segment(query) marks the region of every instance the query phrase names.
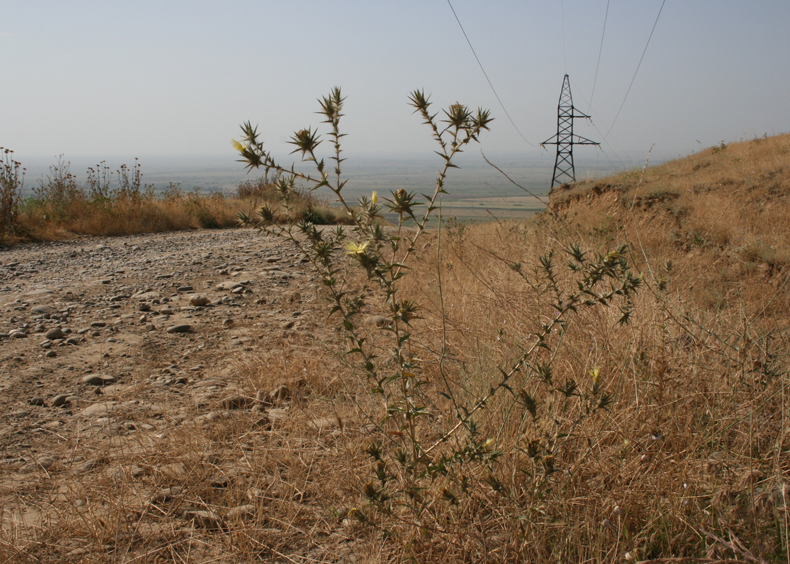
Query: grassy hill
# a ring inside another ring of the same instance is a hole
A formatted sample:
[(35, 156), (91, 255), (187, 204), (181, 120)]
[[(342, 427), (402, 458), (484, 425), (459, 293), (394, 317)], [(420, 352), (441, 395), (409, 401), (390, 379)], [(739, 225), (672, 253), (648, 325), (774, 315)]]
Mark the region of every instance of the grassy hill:
[[(484, 535), (502, 534), (495, 560), (571, 562), (786, 561), (788, 542), (787, 500), (790, 493), (790, 397), (787, 391), (790, 339), (790, 135), (717, 146), (684, 159), (553, 190), (548, 210), (532, 221), (453, 226), (443, 236), (438, 266), (435, 253), (423, 256), (411, 291), (425, 302), (424, 329), (433, 335), (425, 344), (426, 350), (446, 349), (455, 366), (456, 383), (476, 398), (498, 382), (578, 289), (585, 268), (572, 256), (581, 250), (587, 263), (624, 256), (644, 282), (630, 305), (615, 297), (606, 306), (579, 306), (548, 333), (544, 353), (532, 355), (520, 374), (509, 381), (511, 391), (491, 399), (477, 422), (480, 435), (493, 437), (502, 454), (492, 471), (502, 483), (502, 491), (483, 488), (455, 525), (468, 533), (468, 548)], [(605, 409), (592, 410), (588, 401), (602, 392), (610, 402)], [(540, 381), (541, 367), (551, 368), (551, 384)], [(625, 310), (630, 311), (628, 324), (618, 324)], [(569, 383), (577, 387), (569, 395), (563, 391)], [(441, 372), (437, 361), (432, 376), (438, 379)]]

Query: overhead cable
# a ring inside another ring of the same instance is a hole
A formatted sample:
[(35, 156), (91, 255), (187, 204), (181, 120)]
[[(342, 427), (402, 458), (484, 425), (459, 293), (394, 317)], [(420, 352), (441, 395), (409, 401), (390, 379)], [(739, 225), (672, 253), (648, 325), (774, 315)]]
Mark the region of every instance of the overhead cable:
[(615, 124), (624, 106), (626, 100), (634, 83), (636, 77), (643, 60), (651, 39), (655, 30), (664, 6), (667, 0), (663, 0), (654, 24), (649, 36), (641, 57), (624, 98), (616, 115), (609, 129), (604, 137), (604, 140), (608, 136)]
[(598, 57), (595, 74), (593, 86), (588, 108), (588, 112), (590, 110), (595, 91), (600, 64), (603, 44), (604, 44), (604, 39), (608, 17), (609, 6), (610, 0), (607, 0), (607, 3), (603, 28)]
[(505, 114), (521, 138), (529, 145), (536, 148), (538, 146), (528, 141), (516, 125), (514, 121), (505, 107), (483, 66), (470, 41), (454, 9), (450, 0), (447, 0), (449, 5), (458, 24), (480, 68), (496, 98)]

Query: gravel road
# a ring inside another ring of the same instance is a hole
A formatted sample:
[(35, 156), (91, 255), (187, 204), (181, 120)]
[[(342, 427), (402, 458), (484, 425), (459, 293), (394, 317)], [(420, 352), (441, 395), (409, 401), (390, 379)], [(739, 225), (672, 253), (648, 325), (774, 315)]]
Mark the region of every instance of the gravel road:
[(291, 334), (310, 339), (316, 327), (312, 313), (319, 306), (315, 284), (295, 250), (284, 250), (281, 243), (251, 230), (234, 230), (185, 232), (22, 245), (0, 252), (0, 438), (0, 471), (25, 469), (42, 457), (51, 457), (49, 439), (67, 438), (93, 424), (110, 422), (116, 433), (140, 425), (153, 428), (164, 423), (148, 422), (144, 413), (161, 418), (163, 410), (171, 420), (211, 405), (214, 399), (240, 390), (233, 373), (233, 362), (243, 350), (252, 351), (262, 335)]

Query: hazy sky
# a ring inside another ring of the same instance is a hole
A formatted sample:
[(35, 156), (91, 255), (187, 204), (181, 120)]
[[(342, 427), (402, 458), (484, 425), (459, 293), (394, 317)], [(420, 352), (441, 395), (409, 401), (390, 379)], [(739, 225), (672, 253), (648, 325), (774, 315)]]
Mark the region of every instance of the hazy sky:
[[(279, 155), (287, 155), (285, 142), (294, 130), (319, 123), (316, 99), (338, 84), (347, 96), (344, 125), (348, 155), (429, 154), (433, 148), (428, 132), (406, 102), (409, 92), (420, 87), (432, 95), (436, 110), (456, 101), (490, 109), (496, 119), (482, 146), (488, 155), (539, 152), (521, 139), (491, 91), (446, 0), (400, 0), (158, 1), (2, 0), (0, 39), (3, 67), (0, 94), (0, 145), (16, 150), (17, 158), (60, 155), (132, 158), (146, 155), (233, 154), (230, 142), (242, 120), (257, 123), (269, 148)], [(659, 155), (685, 154), (704, 145), (790, 131), (790, 0), (667, 0), (626, 103), (603, 147), (613, 162), (634, 152), (645, 154), (653, 143)], [(601, 142), (620, 108), (663, 0), (610, 0), (594, 98), (590, 104), (608, 0), (453, 0), (453, 6), (496, 90), (519, 129), (533, 146), (555, 134), (557, 103), (564, 73), (570, 74), (576, 108), (592, 114), (597, 130), (579, 119), (576, 132)]]

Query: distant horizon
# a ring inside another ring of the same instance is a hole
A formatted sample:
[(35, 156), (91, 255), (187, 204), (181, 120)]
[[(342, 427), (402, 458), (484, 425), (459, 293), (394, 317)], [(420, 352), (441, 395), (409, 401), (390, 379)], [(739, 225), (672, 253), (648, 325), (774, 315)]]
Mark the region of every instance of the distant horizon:
[[(137, 157), (141, 170), (143, 184), (153, 184), (158, 192), (162, 190), (170, 183), (180, 183), (183, 190), (189, 191), (196, 188), (203, 192), (232, 192), (241, 181), (258, 179), (264, 174), (263, 170), (247, 171), (230, 150), (227, 155), (212, 154), (172, 155), (144, 155)], [(415, 153), (379, 156), (369, 153), (361, 155), (344, 154), (347, 160), (342, 165), (344, 176), (349, 179), (348, 192), (355, 196), (366, 190), (385, 190), (403, 188), (423, 191), (431, 188), (441, 161), (437, 155)], [(486, 190), (513, 195), (521, 192), (492, 167), (485, 163), (479, 147), (459, 156), (459, 169), (450, 170), (448, 185), (452, 198), (475, 197)], [(543, 154), (522, 155), (515, 152), (486, 155), (489, 160), (516, 181), (533, 191), (548, 192), (554, 165), (554, 153), (545, 150)], [(588, 147), (576, 151), (575, 157), (577, 178), (601, 177), (643, 164), (648, 152), (641, 153), (631, 163), (632, 167), (622, 167), (620, 163), (613, 163), (598, 151)], [(124, 164), (132, 168), (135, 158), (63, 155), (62, 160), (79, 183), (84, 182), (88, 169), (104, 162), (115, 179), (117, 170)], [(57, 164), (59, 157), (21, 157), (15, 154), (14, 158), (21, 162), (26, 171), (24, 192), (28, 196), (51, 172), (51, 167)], [(293, 160), (294, 155), (285, 155), (280, 162), (286, 167), (295, 162), (297, 170), (312, 172), (313, 163), (303, 163)], [(652, 154), (651, 160), (655, 164), (667, 160)]]

